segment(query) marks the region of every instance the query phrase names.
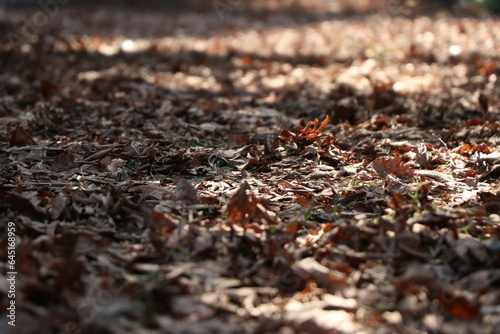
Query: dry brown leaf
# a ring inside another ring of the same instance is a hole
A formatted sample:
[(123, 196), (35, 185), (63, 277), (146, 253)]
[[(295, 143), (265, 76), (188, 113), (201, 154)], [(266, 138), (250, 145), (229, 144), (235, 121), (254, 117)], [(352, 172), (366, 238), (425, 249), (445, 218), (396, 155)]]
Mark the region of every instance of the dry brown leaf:
[(9, 142), (9, 147), (17, 146), (20, 147), (24, 146), (37, 145), (35, 141), (31, 136), (28, 131), (24, 130), (22, 126), (17, 125), (15, 129), (11, 130), (9, 133), (8, 144)]
[(227, 204), (228, 220), (233, 223), (243, 226), (253, 222), (261, 224), (274, 224), (278, 222), (278, 218), (273, 212), (268, 209), (268, 205), (266, 199), (259, 198), (252, 193), (250, 187), (247, 182), (243, 182), (240, 187), (231, 198)]
[(300, 277), (304, 280), (311, 280), (317, 284), (320, 287), (324, 288), (328, 291), (333, 293), (333, 292), (344, 289), (348, 286), (347, 279), (344, 274), (336, 271), (331, 270), (318, 262), (312, 257), (308, 257), (301, 260), (297, 262), (292, 266), (292, 270)]
[(373, 161), (373, 166), (375, 170), (379, 176), (384, 178), (391, 174), (399, 178), (406, 180), (410, 179), (414, 175), (414, 170), (402, 162), (401, 157), (397, 156), (393, 158), (386, 158), (382, 157), (378, 158)]
[(181, 201), (188, 205), (197, 204), (201, 202), (196, 188), (184, 178), (175, 176), (174, 181), (176, 185), (176, 196), (177, 200)]

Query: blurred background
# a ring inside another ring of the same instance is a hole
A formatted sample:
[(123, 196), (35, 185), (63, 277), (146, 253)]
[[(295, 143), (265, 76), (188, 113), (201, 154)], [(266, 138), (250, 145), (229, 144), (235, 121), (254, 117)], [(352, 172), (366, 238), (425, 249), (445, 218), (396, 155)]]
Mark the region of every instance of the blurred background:
[(403, 7), (409, 12), (413, 13), (423, 11), (430, 11), (444, 9), (457, 13), (500, 13), (500, 1), (496, 0), (381, 0), (377, 1), (373, 0), (355, 0), (353, 1), (341, 0), (230, 0), (196, 1), (197, 0), (149, 0), (145, 1), (133, 0), (63, 0), (59, 1), (55, 0), (0, 0), (0, 6), (9, 6), (7, 7), (36, 5), (40, 3), (50, 4), (56, 2), (60, 4), (65, 4), (70, 3), (74, 5), (85, 6), (91, 6), (100, 5), (124, 7), (163, 7), (169, 9), (179, 9), (204, 10), (220, 6), (236, 6), (240, 9), (268, 10), (268, 9), (288, 7), (291, 11), (299, 8), (311, 10), (317, 9), (323, 11), (361, 12), (374, 11), (385, 9), (389, 6), (398, 7)]

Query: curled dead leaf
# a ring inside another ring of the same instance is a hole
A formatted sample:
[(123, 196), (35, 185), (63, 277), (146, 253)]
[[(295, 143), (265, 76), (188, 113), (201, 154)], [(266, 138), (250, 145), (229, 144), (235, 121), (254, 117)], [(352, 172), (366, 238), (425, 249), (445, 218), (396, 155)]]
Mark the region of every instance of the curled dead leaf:
[(10, 131), (8, 139), (9, 147), (17, 146), (18, 147), (33, 145), (38, 145), (35, 141), (27, 131), (22, 127), (18, 125), (16, 128)]
[(229, 201), (227, 205), (228, 219), (232, 223), (244, 226), (250, 223), (255, 222), (262, 224), (274, 224), (278, 222), (276, 214), (268, 209), (267, 201), (254, 195), (251, 191), (250, 187), (247, 182), (243, 182), (242, 184)]

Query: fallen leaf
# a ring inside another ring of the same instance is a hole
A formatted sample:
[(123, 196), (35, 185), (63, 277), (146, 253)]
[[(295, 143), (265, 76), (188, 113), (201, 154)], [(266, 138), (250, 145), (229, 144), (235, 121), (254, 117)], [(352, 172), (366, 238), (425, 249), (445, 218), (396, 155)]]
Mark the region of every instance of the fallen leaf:
[(268, 205), (266, 199), (259, 198), (252, 193), (250, 187), (247, 182), (243, 182), (239, 188), (231, 198), (227, 204), (228, 220), (233, 223), (243, 226), (253, 222), (261, 224), (274, 224), (278, 222), (278, 218), (273, 212), (268, 209)]
[(400, 157), (398, 156), (392, 158), (388, 158), (382, 157), (378, 158), (373, 161), (373, 167), (379, 176), (384, 178), (391, 174), (399, 178), (406, 180), (410, 179), (414, 175), (414, 170), (402, 162)]
[(21, 127), (22, 126), (17, 125), (15, 129), (11, 130), (9, 133), (8, 144), (9, 142), (9, 147), (17, 146), (20, 147), (24, 146), (37, 145), (35, 141), (28, 132)]
[(181, 177), (174, 177), (174, 181), (176, 185), (176, 198), (184, 203), (189, 205), (193, 204), (197, 204), (201, 202), (199, 197), (198, 192), (191, 183), (190, 183), (185, 179)]

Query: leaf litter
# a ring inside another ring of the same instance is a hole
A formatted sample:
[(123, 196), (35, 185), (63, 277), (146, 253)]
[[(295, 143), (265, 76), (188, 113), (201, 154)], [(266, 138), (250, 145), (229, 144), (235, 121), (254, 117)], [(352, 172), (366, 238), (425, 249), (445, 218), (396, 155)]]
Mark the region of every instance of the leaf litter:
[[(16, 332), (59, 333), (87, 332), (134, 333), (497, 333), (499, 326), (500, 207), (498, 179), (499, 164), (498, 18), (431, 16), (337, 15), (332, 8), (299, 1), (274, 11), (257, 2), (227, 13), (222, 20), (214, 8), (182, 9), (177, 12), (65, 8), (38, 32), (38, 39), (16, 51), (6, 38), (1, 39), (0, 124), (0, 213), (4, 235), (8, 220), (16, 223)], [(6, 10), (5, 25), (17, 28), (14, 18), (34, 13), (30, 7)], [(4, 285), (1, 305), (9, 303)], [(3, 323), (2, 333), (14, 330)]]

